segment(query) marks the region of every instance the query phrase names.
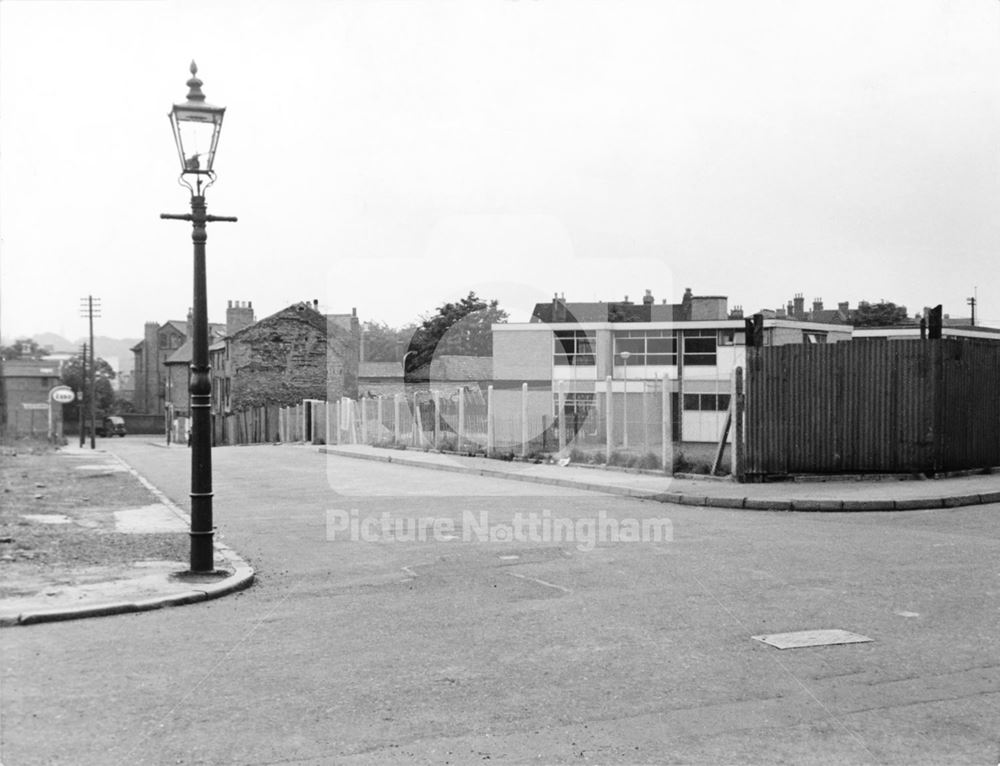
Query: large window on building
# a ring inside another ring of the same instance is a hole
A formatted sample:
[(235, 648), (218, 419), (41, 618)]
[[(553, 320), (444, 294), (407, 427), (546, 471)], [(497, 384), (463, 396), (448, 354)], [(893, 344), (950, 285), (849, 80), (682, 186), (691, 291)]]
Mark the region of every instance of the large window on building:
[(554, 348), (553, 357), (555, 365), (588, 365), (592, 366), (596, 364), (594, 351), (595, 341), (595, 335), (593, 331), (573, 330), (560, 330), (554, 332)]
[(628, 365), (677, 365), (676, 334), (673, 330), (630, 330), (614, 332), (614, 365), (621, 366), (625, 363), (621, 355), (623, 351), (629, 353)]
[(685, 411), (725, 411), (729, 409), (730, 403), (730, 394), (684, 394), (683, 401)]
[(684, 343), (683, 362), (684, 366), (695, 365), (704, 365), (713, 366), (717, 364), (717, 330), (685, 330), (684, 335)]

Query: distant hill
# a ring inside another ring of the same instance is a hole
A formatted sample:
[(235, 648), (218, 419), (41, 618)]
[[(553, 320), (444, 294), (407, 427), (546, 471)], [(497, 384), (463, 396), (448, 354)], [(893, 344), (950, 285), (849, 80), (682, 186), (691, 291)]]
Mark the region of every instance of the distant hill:
[(78, 350), (79, 346), (74, 346), (73, 343), (62, 336), (54, 333), (43, 333), (32, 336), (32, 339), (42, 347), (51, 347), (54, 352), (74, 352)]
[[(106, 360), (119, 372), (132, 372), (134, 364), (134, 358), (130, 349), (140, 341), (140, 339), (120, 339), (103, 336), (94, 336), (95, 355)], [(51, 347), (54, 352), (74, 353), (79, 351), (84, 342), (88, 342), (88, 338), (80, 338), (74, 342), (54, 333), (42, 333), (34, 335), (32, 339), (42, 347)]]

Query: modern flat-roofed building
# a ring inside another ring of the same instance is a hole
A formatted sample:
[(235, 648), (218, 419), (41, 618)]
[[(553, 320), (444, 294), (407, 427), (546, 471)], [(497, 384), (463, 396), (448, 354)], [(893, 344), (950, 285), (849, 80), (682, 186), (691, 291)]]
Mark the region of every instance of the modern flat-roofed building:
[[(613, 395), (628, 393), (631, 422), (641, 411), (641, 394), (655, 392), (665, 379), (672, 405), (674, 441), (712, 442), (718, 440), (729, 404), (734, 369), (745, 364), (745, 323), (740, 309), (730, 313), (726, 296), (695, 296), (688, 288), (680, 304), (657, 303), (648, 289), (642, 303), (622, 302), (570, 303), (558, 295), (549, 303), (535, 305), (530, 322), (493, 325), (493, 379), (498, 410), (522, 407), (521, 388), (527, 382), (530, 417), (558, 417), (558, 391), (564, 391), (564, 418), (580, 418), (592, 414), (600, 396), (610, 389)], [(764, 345), (837, 342), (851, 339), (851, 326), (784, 318), (764, 318)]]

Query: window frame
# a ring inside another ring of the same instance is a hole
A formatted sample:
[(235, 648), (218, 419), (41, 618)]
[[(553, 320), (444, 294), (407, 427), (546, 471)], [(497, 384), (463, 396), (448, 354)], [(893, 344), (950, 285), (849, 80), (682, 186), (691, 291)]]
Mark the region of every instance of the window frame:
[(575, 330), (553, 330), (553, 336), (552, 357), (554, 366), (596, 366), (596, 332), (592, 330)]
[[(621, 351), (628, 351), (630, 355), (628, 362), (629, 366), (676, 366), (678, 357), (678, 332), (674, 329), (644, 329), (640, 330), (617, 330), (613, 332), (612, 339), (613, 365), (617, 367), (625, 367), (625, 361), (621, 356)], [(650, 341), (667, 341), (672, 350), (664, 351), (658, 349), (650, 350)]]
[[(683, 410), (687, 412), (710, 412), (723, 413), (730, 409), (731, 401), (731, 393), (684, 393), (682, 402)], [(688, 405), (693, 401), (697, 405), (692, 407)]]
[[(718, 366), (718, 331), (713, 329), (692, 329), (683, 331), (683, 346), (682, 357), (684, 366)], [(688, 351), (689, 341), (711, 341), (713, 346), (711, 352), (703, 351)]]

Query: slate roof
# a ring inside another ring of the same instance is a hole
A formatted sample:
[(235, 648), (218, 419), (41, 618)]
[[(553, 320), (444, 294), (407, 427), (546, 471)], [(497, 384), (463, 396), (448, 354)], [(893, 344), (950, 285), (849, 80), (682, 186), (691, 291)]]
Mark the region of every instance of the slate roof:
[(1, 366), (3, 377), (52, 377), (60, 374), (60, 366), (58, 362), (37, 360), (16, 359), (3, 361)]
[(403, 366), (401, 362), (360, 362), (358, 377), (365, 379), (403, 379)]
[(438, 381), (486, 381), (492, 379), (492, 357), (456, 355), (442, 355), (433, 359), (430, 367), (432, 379)]
[[(184, 341), (181, 346), (166, 358), (163, 364), (191, 363), (193, 356), (193, 344), (190, 337), (186, 336)], [(225, 332), (225, 325), (215, 324), (211, 324), (210, 343), (210, 350), (219, 347)]]

